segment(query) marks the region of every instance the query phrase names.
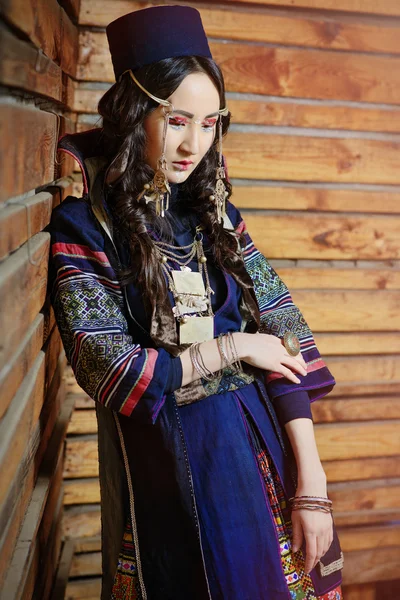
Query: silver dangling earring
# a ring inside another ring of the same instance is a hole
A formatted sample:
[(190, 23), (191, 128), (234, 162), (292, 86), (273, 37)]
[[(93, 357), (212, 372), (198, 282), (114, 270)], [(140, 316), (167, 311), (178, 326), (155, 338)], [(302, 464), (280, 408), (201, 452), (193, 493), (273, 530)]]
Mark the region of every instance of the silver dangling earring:
[(228, 195), (224, 182), (225, 176), (225, 169), (222, 160), (222, 115), (226, 116), (228, 113), (228, 109), (224, 108), (219, 110), (218, 133), (218, 165), (216, 171), (216, 183), (214, 193), (208, 198), (215, 203), (218, 223), (221, 223), (226, 213), (226, 199)]
[(169, 207), (169, 201), (171, 190), (165, 171), (168, 170), (167, 162), (165, 156), (167, 131), (169, 120), (169, 116), (173, 109), (172, 105), (169, 102), (170, 106), (163, 106), (164, 118), (162, 149), (161, 155), (157, 162), (157, 169), (151, 182), (144, 184), (144, 189), (137, 198), (138, 202), (144, 196), (147, 205), (151, 201), (156, 201), (156, 215), (163, 217), (165, 216), (165, 212)]

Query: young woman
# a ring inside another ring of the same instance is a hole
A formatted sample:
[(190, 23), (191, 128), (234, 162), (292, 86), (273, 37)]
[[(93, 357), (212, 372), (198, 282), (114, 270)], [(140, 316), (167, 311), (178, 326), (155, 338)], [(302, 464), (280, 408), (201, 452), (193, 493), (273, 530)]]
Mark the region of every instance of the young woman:
[(104, 127), (60, 139), (60, 149), (73, 155), (82, 166), (84, 198), (69, 197), (54, 212), (50, 227), (52, 246), (50, 265), (51, 296), (64, 347), (79, 384), (96, 401), (101, 494), (103, 574), (102, 599), (181, 600), (226, 600), (341, 599), (341, 569), (343, 560), (332, 517), (332, 504), (327, 497), (326, 479), (315, 444), (310, 402), (328, 393), (335, 382), (320, 357), (309, 328), (283, 282), (253, 244), (239, 212), (229, 200), (232, 192), (221, 147), (230, 119), (221, 71), (212, 59), (198, 11), (184, 6), (161, 6), (133, 12), (112, 22), (106, 29), (117, 81), (98, 103)]

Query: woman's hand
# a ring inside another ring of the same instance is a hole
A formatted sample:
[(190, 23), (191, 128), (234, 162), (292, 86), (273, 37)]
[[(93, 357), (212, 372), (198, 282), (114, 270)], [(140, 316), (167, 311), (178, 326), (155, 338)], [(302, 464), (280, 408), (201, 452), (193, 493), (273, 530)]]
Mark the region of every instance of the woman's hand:
[(306, 543), (305, 572), (308, 573), (315, 567), (321, 557), (328, 551), (333, 539), (333, 522), (331, 513), (325, 513), (318, 510), (312, 511), (305, 509), (293, 510), (291, 516), (293, 531), (293, 553), (298, 551), (301, 546), (304, 538)]
[(299, 373), (304, 376), (308, 373), (305, 361), (300, 353), (294, 357), (289, 355), (280, 338), (272, 335), (256, 333), (252, 334), (238, 332), (233, 334), (235, 337), (235, 342), (238, 352), (240, 358), (255, 367), (265, 370), (279, 373), (294, 383), (300, 383), (300, 379), (296, 376), (294, 372)]

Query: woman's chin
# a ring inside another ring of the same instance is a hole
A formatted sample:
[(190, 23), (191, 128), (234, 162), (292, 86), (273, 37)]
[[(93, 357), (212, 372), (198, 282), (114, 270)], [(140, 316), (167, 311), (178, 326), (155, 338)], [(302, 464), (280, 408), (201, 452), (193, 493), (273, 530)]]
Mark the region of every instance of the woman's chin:
[(173, 170), (168, 171), (168, 181), (171, 183), (181, 183), (187, 180), (193, 170), (189, 169), (187, 171), (183, 171)]

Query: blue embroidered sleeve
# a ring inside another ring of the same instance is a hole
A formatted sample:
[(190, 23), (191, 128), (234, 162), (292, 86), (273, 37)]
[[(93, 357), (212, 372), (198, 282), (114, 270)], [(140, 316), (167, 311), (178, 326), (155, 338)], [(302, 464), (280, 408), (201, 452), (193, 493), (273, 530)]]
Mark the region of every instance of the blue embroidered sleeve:
[(307, 376), (297, 375), (301, 381), (300, 385), (293, 383), (278, 373), (268, 372), (266, 379), (268, 391), (273, 400), (281, 396), (294, 392), (306, 391), (311, 402), (329, 393), (335, 384), (335, 380), (322, 359), (315, 343), (313, 335), (305, 319), (300, 310), (294, 303), (287, 287), (265, 257), (256, 248), (248, 232), (244, 221), (239, 211), (230, 201), (227, 207), (227, 214), (236, 232), (245, 235), (245, 246), (243, 250), (243, 257), (246, 269), (252, 279), (259, 307), (261, 320), (267, 333), (282, 338), (287, 330), (296, 334), (300, 341), (302, 355), (307, 364)]
[(50, 296), (66, 354), (79, 384), (91, 398), (119, 413), (151, 423), (155, 422), (168, 392), (165, 385), (174, 385), (179, 378), (179, 370), (172, 366), (174, 358), (163, 349), (143, 348), (132, 339), (124, 313), (123, 295), (115, 272), (104, 250), (104, 239), (96, 224), (90, 208), (85, 201), (70, 197), (55, 209), (48, 229), (51, 235), (51, 252), (49, 270)]

